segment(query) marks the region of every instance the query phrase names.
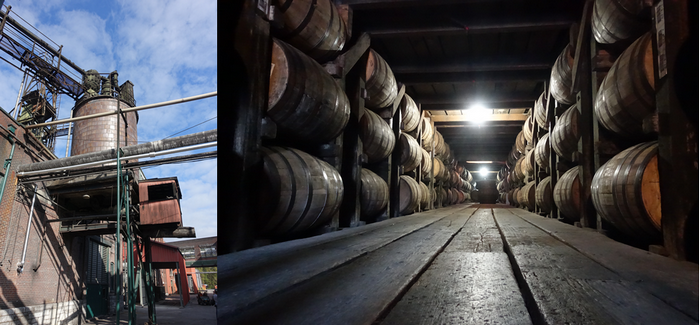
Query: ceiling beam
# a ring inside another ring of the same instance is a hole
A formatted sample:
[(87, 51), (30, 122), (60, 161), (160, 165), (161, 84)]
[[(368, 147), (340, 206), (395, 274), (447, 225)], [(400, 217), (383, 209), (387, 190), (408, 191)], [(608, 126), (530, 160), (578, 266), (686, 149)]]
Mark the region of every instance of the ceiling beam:
[(409, 64), (395, 63), (391, 65), (391, 69), (394, 74), (413, 74), (442, 73), (457, 73), (476, 72), (499, 71), (515, 71), (538, 70), (551, 70), (554, 61), (540, 59), (534, 60), (525, 60), (517, 58), (501, 58), (497, 60), (493, 59), (484, 60), (481, 62), (468, 60), (468, 58), (458, 60), (459, 61), (435, 64), (421, 64), (415, 65)]
[[(469, 107), (469, 105), (478, 102), (484, 104), (489, 108), (493, 108), (504, 103), (516, 103), (520, 104), (525, 103), (530, 103), (523, 107), (531, 107), (540, 95), (539, 93), (536, 94), (532, 92), (521, 92), (507, 93), (485, 92), (487, 93), (461, 94), (449, 96), (435, 96), (411, 95), (415, 102), (423, 105), (446, 104), (459, 104), (464, 105), (459, 109), (465, 109)], [(423, 110), (428, 109), (432, 110), (433, 108), (423, 106)]]
[(513, 32), (524, 32), (544, 30), (553, 30), (568, 29), (575, 20), (568, 18), (561, 18), (550, 16), (544, 16), (537, 19), (532, 19), (528, 21), (524, 21), (519, 17), (512, 17), (506, 18), (500, 17), (499, 21), (481, 22), (459, 22), (460, 26), (444, 26), (444, 22), (436, 23), (437, 26), (430, 26), (416, 27), (416, 23), (411, 24), (407, 23), (403, 25), (393, 24), (389, 26), (367, 26), (365, 31), (375, 39), (398, 37), (437, 36), (462, 35)]
[[(437, 1), (431, 0), (340, 0), (340, 4), (346, 4), (351, 6), (355, 10), (375, 9), (384, 8), (394, 8), (398, 7), (403, 8), (407, 6), (439, 6), (455, 4), (465, 4), (484, 3), (495, 2), (492, 0), (441, 0)], [(509, 0), (514, 1), (516, 0)]]
[(521, 70), (509, 71), (505, 70), (491, 71), (480, 71), (464, 72), (460, 73), (456, 72), (438, 72), (432, 71), (424, 73), (418, 72), (399, 73), (394, 72), (395, 78), (404, 84), (409, 85), (427, 84), (454, 83), (491, 82), (526, 81), (545, 81), (550, 78), (551, 68), (542, 68), (544, 69)]
[[(484, 116), (484, 121), (525, 121), (529, 116), (522, 114), (489, 114)], [(442, 122), (469, 122), (473, 121), (473, 118), (467, 115), (434, 115), (432, 118), (433, 121), (437, 123)]]
[[(531, 109), (534, 105), (535, 100), (512, 101), (506, 102), (501, 102), (496, 100), (492, 100), (488, 102), (481, 101), (480, 103), (487, 105), (489, 109), (499, 110), (504, 109)], [(468, 104), (474, 103), (472, 102), (464, 103), (460, 104), (450, 103), (427, 103), (423, 102), (421, 106), (424, 111), (439, 111), (462, 110), (469, 108)], [(413, 98), (416, 96), (408, 94)], [(432, 100), (429, 96), (428, 100)]]

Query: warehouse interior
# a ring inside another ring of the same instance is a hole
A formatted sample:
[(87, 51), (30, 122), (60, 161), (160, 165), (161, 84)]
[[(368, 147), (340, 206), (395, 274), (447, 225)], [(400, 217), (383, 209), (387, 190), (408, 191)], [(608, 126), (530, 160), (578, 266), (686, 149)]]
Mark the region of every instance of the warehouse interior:
[(219, 280), (221, 285), (219, 322), (241, 324), (274, 323), (316, 324), (511, 323), (517, 324), (608, 323), (698, 323), (698, 103), (687, 84), (697, 79), (697, 58), (697, 3), (690, 1), (582, 0), (578, 1), (466, 0), (426, 1), (415, 0), (251, 1), (220, 9), (239, 18), (219, 28), (225, 38), (234, 37), (234, 56), (219, 68), (234, 90), (225, 96), (237, 109), (227, 112), (228, 129), (220, 131), (231, 151), (220, 156), (233, 166), (220, 175), (233, 181), (220, 183), (220, 192), (230, 199), (223, 203), (231, 215), (220, 223)]

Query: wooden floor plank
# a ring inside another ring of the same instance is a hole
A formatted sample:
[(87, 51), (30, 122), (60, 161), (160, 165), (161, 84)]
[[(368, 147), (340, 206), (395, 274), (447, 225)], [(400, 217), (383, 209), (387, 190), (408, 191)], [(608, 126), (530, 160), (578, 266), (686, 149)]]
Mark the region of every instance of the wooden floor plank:
[[(353, 228), (310, 238), (276, 244), (225, 255), (219, 256), (219, 281), (222, 291), (228, 293), (221, 296), (219, 304), (223, 313), (234, 314), (265, 297), (307, 280), (316, 275), (339, 266), (362, 255), (377, 249), (395, 240), (433, 223), (460, 210), (453, 208), (391, 219), (361, 227)], [(279, 272), (282, 268), (286, 272)]]
[(238, 324), (371, 324), (415, 278), (425, 269), (427, 265), (464, 224), (475, 209), (463, 208), (455, 213), (362, 256), (347, 264), (316, 276), (309, 280), (285, 291), (267, 297), (262, 302), (228, 318), (219, 318), (219, 323)]
[(512, 271), (507, 255), (503, 251), (502, 241), (497, 229), (490, 209), (479, 209), (426, 271), (394, 307), (380, 324), (531, 324), (530, 318)]
[[(510, 251), (517, 265), (516, 269), (522, 276), (535, 303), (543, 321), (548, 324), (578, 323), (583, 324), (659, 324), (658, 320), (673, 319), (677, 324), (696, 323), (690, 318), (660, 301), (655, 297), (634, 287), (616, 274), (516, 215), (505, 209), (494, 209), (495, 219), (506, 241), (507, 251)], [(601, 283), (620, 284), (616, 286), (617, 296), (612, 295)], [(635, 298), (627, 301), (638, 307), (622, 309), (619, 307), (626, 302), (620, 297)], [(648, 317), (648, 310), (642, 310), (641, 306), (654, 306), (655, 317)]]
[(523, 210), (510, 210), (526, 221), (536, 226), (590, 258), (611, 270), (625, 280), (643, 288), (648, 292), (694, 319), (698, 321), (698, 288), (700, 287), (698, 273), (698, 264), (687, 262), (678, 261), (619, 243), (591, 229), (583, 229), (559, 222), (553, 219), (543, 218)]

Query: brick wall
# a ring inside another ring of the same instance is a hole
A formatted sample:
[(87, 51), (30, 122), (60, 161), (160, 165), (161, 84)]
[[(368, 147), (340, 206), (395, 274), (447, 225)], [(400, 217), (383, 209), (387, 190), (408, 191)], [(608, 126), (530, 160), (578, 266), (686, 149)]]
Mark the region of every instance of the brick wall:
[[(82, 298), (83, 287), (81, 277), (82, 265), (75, 262), (80, 262), (84, 253), (82, 240), (60, 235), (58, 223), (47, 223), (46, 220), (58, 218), (56, 208), (49, 198), (43, 184), (38, 182), (38, 195), (35, 202), (35, 210), (31, 218), (31, 223), (23, 272), (18, 272), (17, 267), (22, 258), (32, 195), (33, 184), (18, 183), (15, 173), (17, 167), (26, 164), (55, 158), (36, 138), (12, 120), (4, 111), (0, 111), (0, 137), (7, 138), (9, 133), (7, 129), (10, 124), (14, 125), (17, 129), (15, 133), (16, 145), (0, 207), (0, 307), (3, 313), (16, 313), (24, 307), (51, 306), (57, 303), (73, 303)], [(9, 150), (6, 156), (0, 158), (0, 163), (9, 157)]]
[(70, 301), (61, 303), (45, 304), (28, 307), (23, 307), (0, 310), (0, 325), (33, 324), (49, 324), (76, 325), (85, 323), (85, 302), (75, 301)]

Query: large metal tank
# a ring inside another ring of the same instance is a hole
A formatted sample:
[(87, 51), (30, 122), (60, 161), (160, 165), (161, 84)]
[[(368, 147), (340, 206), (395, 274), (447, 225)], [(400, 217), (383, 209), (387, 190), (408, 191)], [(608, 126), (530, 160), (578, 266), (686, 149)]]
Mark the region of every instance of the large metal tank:
[[(117, 117), (122, 118), (117, 114), (108, 116), (83, 120), (74, 122), (72, 143), (71, 148), (71, 156), (115, 148), (117, 136)], [(132, 107), (127, 102), (108, 96), (96, 96), (79, 102), (74, 109), (73, 116), (78, 117), (106, 112), (116, 112), (118, 103), (121, 109)], [(137, 112), (126, 113), (126, 124), (123, 119), (120, 121), (119, 140), (120, 147), (128, 146), (137, 144), (137, 128), (138, 116)]]

